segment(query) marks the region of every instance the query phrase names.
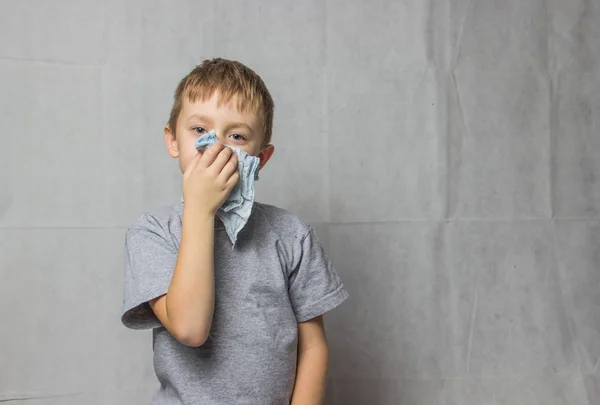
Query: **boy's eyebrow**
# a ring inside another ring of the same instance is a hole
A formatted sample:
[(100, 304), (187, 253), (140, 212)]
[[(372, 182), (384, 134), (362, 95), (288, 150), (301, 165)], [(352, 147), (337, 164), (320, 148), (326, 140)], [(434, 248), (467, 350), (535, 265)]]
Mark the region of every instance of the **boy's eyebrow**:
[(243, 127), (247, 129), (251, 132), (253, 132), (252, 128), (247, 124), (243, 122), (234, 122), (227, 125), (228, 129), (234, 128), (238, 128)]
[(197, 114), (193, 114), (195, 115), (191, 115), (188, 120), (190, 121), (194, 119), (198, 119), (202, 121), (212, 122), (211, 121), (211, 119), (209, 117)]

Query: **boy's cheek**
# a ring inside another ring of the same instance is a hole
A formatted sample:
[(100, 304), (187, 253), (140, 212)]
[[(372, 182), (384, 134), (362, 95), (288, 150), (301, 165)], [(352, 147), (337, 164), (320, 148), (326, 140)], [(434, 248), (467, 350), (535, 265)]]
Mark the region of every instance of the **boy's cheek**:
[(185, 171), (192, 161), (196, 155), (196, 154), (200, 154), (201, 157), (202, 153), (198, 152), (194, 149), (190, 151), (185, 153), (180, 156), (180, 165), (182, 170)]

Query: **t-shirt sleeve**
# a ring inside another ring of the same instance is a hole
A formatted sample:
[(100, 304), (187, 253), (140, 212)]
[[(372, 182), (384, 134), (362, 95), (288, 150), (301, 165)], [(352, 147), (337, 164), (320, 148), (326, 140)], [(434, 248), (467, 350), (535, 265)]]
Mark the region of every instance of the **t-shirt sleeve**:
[(342, 303), (349, 296), (332, 264), (326, 254), (313, 229), (310, 226), (307, 235), (301, 240), (298, 259), (293, 268), (289, 278), (289, 294), (291, 304), (298, 322), (305, 322), (323, 314), (333, 309)]
[(148, 302), (167, 293), (175, 266), (178, 252), (172, 241), (167, 238), (162, 227), (151, 218), (147, 218), (146, 223), (135, 226), (129, 229), (126, 234), (124, 252), (124, 279), (122, 321), (125, 326), (132, 329), (148, 329), (162, 327), (161, 323), (155, 315)]

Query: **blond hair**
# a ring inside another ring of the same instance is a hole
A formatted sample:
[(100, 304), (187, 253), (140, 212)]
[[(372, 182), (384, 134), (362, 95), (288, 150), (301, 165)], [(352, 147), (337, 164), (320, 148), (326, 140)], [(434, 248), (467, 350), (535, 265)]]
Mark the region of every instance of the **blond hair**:
[(263, 147), (271, 143), (274, 109), (274, 102), (263, 80), (251, 69), (239, 62), (220, 58), (210, 59), (206, 60), (195, 68), (181, 80), (174, 94), (174, 103), (169, 118), (168, 125), (174, 136), (175, 134), (177, 120), (181, 111), (184, 98), (188, 98), (189, 102), (206, 101), (217, 91), (219, 92), (219, 104), (228, 103), (233, 97), (237, 95), (237, 108), (243, 113), (251, 111), (262, 116), (264, 134)]

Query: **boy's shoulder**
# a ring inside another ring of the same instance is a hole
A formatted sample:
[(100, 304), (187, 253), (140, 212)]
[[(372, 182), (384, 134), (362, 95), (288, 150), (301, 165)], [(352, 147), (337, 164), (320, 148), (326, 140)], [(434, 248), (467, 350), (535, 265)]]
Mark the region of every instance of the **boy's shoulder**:
[(153, 231), (170, 229), (175, 225), (180, 224), (180, 220), (183, 208), (181, 204), (177, 204), (173, 205), (162, 206), (145, 212), (138, 216), (136, 220), (132, 224), (129, 229), (129, 231), (142, 230), (149, 230)]
[(255, 202), (254, 205), (254, 212), (255, 219), (264, 225), (268, 226), (272, 231), (281, 236), (292, 236), (296, 238), (305, 236), (310, 232), (311, 228), (310, 224), (302, 219), (294, 213), (285, 209), (272, 205)]

